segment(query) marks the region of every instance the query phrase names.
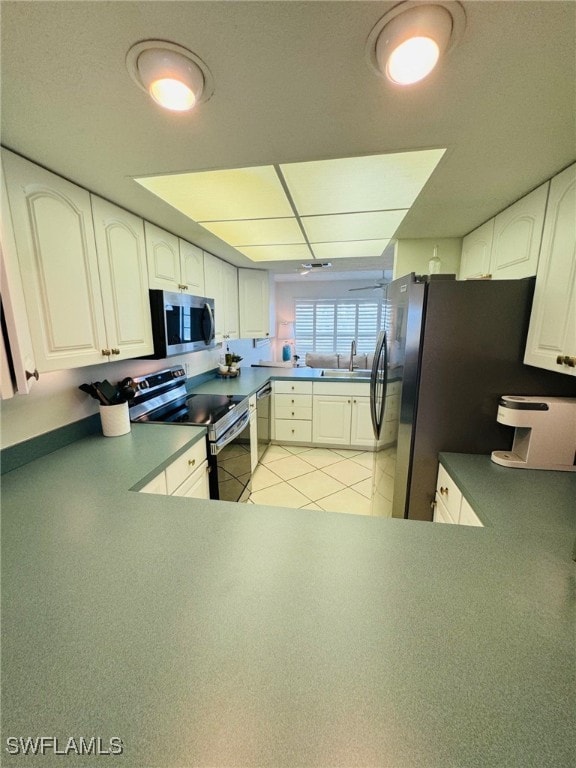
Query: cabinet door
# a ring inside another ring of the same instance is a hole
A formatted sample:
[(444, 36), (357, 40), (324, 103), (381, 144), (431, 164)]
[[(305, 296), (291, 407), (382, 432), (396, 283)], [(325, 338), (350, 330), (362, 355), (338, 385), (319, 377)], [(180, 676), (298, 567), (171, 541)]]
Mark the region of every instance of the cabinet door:
[(459, 279), (479, 278), (489, 276), (490, 272), (490, 261), (492, 246), (494, 226), (494, 218), (487, 222), (463, 238), (462, 249), (461, 262), (459, 274)]
[(209, 498), (208, 463), (205, 460), (194, 473), (171, 494), (180, 497), (210, 499)]
[(182, 291), (189, 294), (197, 296), (205, 296), (204, 263), (202, 250), (196, 246), (180, 238), (179, 243), (181, 281), (183, 286)]
[(269, 278), (267, 270), (238, 269), (240, 338), (263, 338), (270, 336), (269, 291)]
[(122, 359), (151, 354), (153, 350), (151, 327), (144, 225), (141, 219), (96, 196), (91, 196), (93, 218), (101, 282), (103, 304), (108, 346), (112, 354), (111, 359)]
[(354, 446), (364, 446), (373, 448), (376, 442), (373, 429), (370, 411), (370, 397), (352, 397), (351, 425), (350, 444)]
[(37, 369), (41, 372), (84, 366), (108, 360), (103, 309), (89, 192), (9, 152), (3, 152), (4, 169), (24, 294)]
[(27, 394), (35, 380), (35, 360), (19, 266), (16, 247), (4, 177), (2, 173), (1, 184), (0, 251), (0, 282), (2, 310), (4, 314), (6, 337), (2, 334), (3, 365), (0, 386), (2, 400), (11, 397), (16, 393)]
[(154, 289), (177, 291), (181, 289), (180, 255), (178, 238), (174, 235), (161, 229), (155, 225), (145, 222), (145, 232), (149, 288)]
[(528, 364), (576, 376), (576, 216), (576, 164), (571, 166), (551, 180), (542, 244), (524, 362)]
[(239, 308), (238, 285), (238, 269), (232, 265), (222, 261), (222, 271), (224, 283), (224, 306), (225, 328), (225, 335), (227, 339), (237, 339), (240, 337), (239, 328)]
[(538, 263), (549, 183), (547, 182), (496, 216), (494, 223), (494, 230), (490, 266), (490, 272), (494, 279), (514, 279), (536, 275)]
[(214, 319), (215, 321), (215, 338), (216, 342), (223, 342), (225, 334), (225, 301), (223, 279), (222, 261), (207, 252), (203, 252), (205, 287), (205, 293), (206, 297), (213, 298), (215, 303)]
[(312, 438), (314, 443), (322, 443), (346, 446), (350, 444), (351, 414), (351, 396), (328, 396), (316, 395), (313, 399), (313, 423)]

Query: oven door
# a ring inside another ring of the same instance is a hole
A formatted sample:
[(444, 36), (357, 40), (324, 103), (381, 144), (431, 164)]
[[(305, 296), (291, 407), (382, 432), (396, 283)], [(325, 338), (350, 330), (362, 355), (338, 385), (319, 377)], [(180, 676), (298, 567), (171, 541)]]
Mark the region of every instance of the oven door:
[(211, 470), (209, 474), (210, 499), (239, 502), (247, 502), (251, 492), (251, 467), (250, 442), (245, 440), (250, 431), (245, 429), (249, 424), (250, 413), (246, 411), (217, 441), (209, 442), (209, 461)]

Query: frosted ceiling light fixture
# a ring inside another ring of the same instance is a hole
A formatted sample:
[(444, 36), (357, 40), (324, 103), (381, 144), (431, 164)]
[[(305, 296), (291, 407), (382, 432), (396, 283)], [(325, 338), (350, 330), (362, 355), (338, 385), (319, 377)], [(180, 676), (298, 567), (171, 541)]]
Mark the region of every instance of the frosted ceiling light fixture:
[(465, 25), (465, 15), (462, 6), (454, 0), (443, 2), (419, 3), (408, 0), (395, 7), (381, 18), (369, 36), (367, 50), (370, 63), (377, 73), (386, 77), (394, 84), (404, 86), (419, 82), (431, 73), (443, 55), (454, 46), (460, 37)]
[(127, 55), (126, 63), (129, 74), (139, 87), (149, 93), (153, 100), (165, 109), (182, 112), (191, 110), (198, 102), (207, 100), (213, 94), (213, 87), (211, 74), (204, 62), (192, 52), (176, 44), (164, 41), (150, 40), (138, 43), (130, 49)]

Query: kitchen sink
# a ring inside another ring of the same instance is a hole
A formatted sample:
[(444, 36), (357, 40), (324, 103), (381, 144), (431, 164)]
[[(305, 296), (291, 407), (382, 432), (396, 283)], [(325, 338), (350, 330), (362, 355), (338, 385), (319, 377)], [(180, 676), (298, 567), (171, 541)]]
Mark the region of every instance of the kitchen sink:
[(323, 369), (321, 376), (340, 378), (353, 378), (370, 379), (371, 371), (370, 369), (356, 369), (352, 371), (345, 369)]

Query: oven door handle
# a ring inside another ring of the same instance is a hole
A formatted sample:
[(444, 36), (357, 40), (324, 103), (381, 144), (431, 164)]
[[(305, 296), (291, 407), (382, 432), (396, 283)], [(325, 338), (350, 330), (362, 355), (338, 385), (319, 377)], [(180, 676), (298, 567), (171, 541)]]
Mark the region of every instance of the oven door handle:
[(242, 432), (249, 422), (250, 416), (249, 411), (246, 411), (216, 442), (210, 442), (210, 451), (211, 455), (216, 455), (227, 445), (231, 442)]

